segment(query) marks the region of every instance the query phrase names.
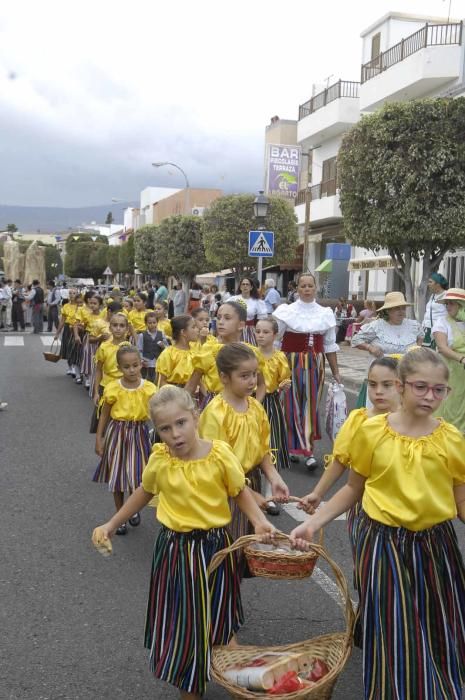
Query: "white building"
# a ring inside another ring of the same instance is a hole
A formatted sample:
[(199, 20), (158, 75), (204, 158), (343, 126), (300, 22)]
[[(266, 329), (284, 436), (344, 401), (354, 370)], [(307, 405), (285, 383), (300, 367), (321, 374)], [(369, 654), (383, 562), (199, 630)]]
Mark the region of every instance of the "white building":
[[(462, 21), (392, 12), (379, 19), (362, 32), (362, 60), (360, 82), (340, 80), (315, 94), (299, 107), (298, 142), (308, 157), (311, 187), (300, 191), (296, 203), (296, 213), (301, 227), (305, 224), (306, 197), (310, 196), (310, 222), (309, 269), (316, 269), (324, 261), (326, 244), (345, 241), (336, 182), (337, 155), (344, 132), (358, 121), (361, 114), (377, 110), (386, 102), (408, 100), (423, 97), (446, 96), (455, 97), (465, 94), (465, 53)], [(387, 252), (382, 250), (378, 255), (364, 249), (353, 247), (349, 264), (349, 294), (381, 300), (386, 292), (399, 286), (399, 280)], [(452, 285), (465, 286), (465, 256), (458, 263), (455, 255), (447, 257), (442, 266)]]

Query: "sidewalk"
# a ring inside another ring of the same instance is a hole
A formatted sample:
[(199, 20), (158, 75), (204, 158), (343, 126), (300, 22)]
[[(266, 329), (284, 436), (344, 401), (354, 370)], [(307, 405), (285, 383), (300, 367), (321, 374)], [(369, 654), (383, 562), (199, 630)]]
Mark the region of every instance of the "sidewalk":
[(343, 384), (348, 388), (358, 392), (363, 381), (367, 377), (368, 369), (372, 357), (366, 352), (344, 345), (340, 345), (340, 350), (337, 355), (338, 363)]

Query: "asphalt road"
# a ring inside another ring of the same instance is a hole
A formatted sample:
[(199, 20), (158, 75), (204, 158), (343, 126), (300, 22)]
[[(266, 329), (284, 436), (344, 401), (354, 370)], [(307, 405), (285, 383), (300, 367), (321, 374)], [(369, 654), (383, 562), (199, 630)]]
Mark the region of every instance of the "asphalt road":
[[(96, 465), (93, 437), (88, 431), (92, 407), (84, 389), (65, 376), (65, 363), (51, 364), (42, 360), (43, 344), (40, 336), (24, 335), (24, 346), (4, 346), (4, 334), (0, 334), (0, 399), (9, 403), (8, 409), (0, 414), (0, 530), (3, 534), (0, 576), (0, 700), (138, 700), (142, 698), (178, 698), (176, 690), (151, 678), (143, 645), (143, 630), (152, 549), (157, 530), (153, 509), (145, 509), (141, 526), (125, 537), (115, 538), (114, 556), (104, 559), (93, 548), (89, 540), (93, 527), (108, 518), (112, 511), (112, 498), (104, 486), (90, 481)], [(303, 640), (343, 628), (343, 617), (325, 577), (321, 575), (301, 582), (278, 582), (261, 579), (246, 580), (242, 589), (247, 622), (240, 634), (240, 642), (267, 646)], [(358, 700), (363, 697), (360, 652), (355, 649), (334, 693), (334, 700)], [(326, 547), (351, 582), (351, 559), (344, 521), (336, 521), (325, 530)], [(302, 465), (294, 465), (287, 478), (292, 495), (302, 495), (312, 489), (322, 470), (310, 475)], [(288, 533), (296, 521), (285, 512), (272, 522)], [(211, 700), (228, 698), (228, 694), (212, 683), (205, 698)], [(329, 450), (328, 440), (322, 440), (317, 455)], [(354, 395), (348, 394), (353, 407)]]

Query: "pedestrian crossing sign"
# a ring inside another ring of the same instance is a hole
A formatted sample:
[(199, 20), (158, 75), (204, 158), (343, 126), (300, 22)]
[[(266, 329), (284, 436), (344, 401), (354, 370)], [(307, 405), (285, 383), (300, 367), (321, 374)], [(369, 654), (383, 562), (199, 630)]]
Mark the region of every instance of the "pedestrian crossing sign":
[(262, 258), (266, 257), (271, 258), (274, 254), (274, 233), (271, 231), (263, 231), (259, 230), (257, 231), (249, 231), (249, 250), (248, 255), (251, 257), (257, 257)]

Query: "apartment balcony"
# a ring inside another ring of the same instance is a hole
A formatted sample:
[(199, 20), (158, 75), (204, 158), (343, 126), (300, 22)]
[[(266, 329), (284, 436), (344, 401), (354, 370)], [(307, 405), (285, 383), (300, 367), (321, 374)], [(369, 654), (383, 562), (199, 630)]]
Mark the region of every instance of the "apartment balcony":
[[(310, 206), (310, 219), (312, 226), (316, 224), (321, 224), (334, 223), (342, 219), (342, 215), (340, 207), (339, 194), (337, 190), (336, 178), (325, 182), (319, 183), (309, 188)], [(299, 224), (305, 223), (306, 190), (300, 190), (295, 201), (295, 211)]]
[(462, 22), (449, 24), (428, 24), (361, 67), (360, 104), (360, 111), (373, 111), (385, 102), (402, 101), (426, 96), (439, 90), (445, 85), (459, 77), (463, 60), (461, 56), (462, 30)]
[(359, 117), (359, 83), (351, 81), (339, 81), (335, 83), (306, 102), (299, 106), (299, 119), (297, 131), (297, 139), (299, 143), (305, 141), (309, 147), (313, 147), (325, 140), (341, 134), (358, 121)]

